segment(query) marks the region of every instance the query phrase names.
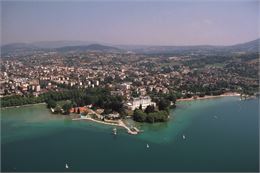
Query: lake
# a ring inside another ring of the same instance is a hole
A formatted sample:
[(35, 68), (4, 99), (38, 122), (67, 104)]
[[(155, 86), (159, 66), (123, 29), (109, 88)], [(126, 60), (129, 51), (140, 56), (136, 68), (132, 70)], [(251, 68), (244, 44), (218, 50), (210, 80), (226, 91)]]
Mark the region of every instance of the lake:
[[(143, 124), (131, 122), (143, 130), (143, 133), (136, 135), (130, 135), (126, 133), (125, 129), (119, 129), (116, 137), (112, 133), (113, 127), (86, 121), (71, 121), (67, 116), (55, 115), (51, 114), (45, 105), (36, 105), (17, 108), (10, 108), (1, 110), (1, 149), (2, 157), (1, 161), (2, 171), (22, 171), (26, 172), (33, 171), (38, 172), (59, 171), (61, 172), (66, 171), (70, 172), (75, 171), (145, 171), (173, 171), (205, 171), (210, 172), (221, 171), (246, 172), (250, 171), (259, 172), (259, 99), (254, 99), (250, 100), (240, 101), (238, 97), (225, 97), (223, 98), (183, 102), (179, 102), (176, 109), (171, 110), (170, 121), (166, 123), (152, 124)], [(69, 168), (64, 168), (67, 163)]]

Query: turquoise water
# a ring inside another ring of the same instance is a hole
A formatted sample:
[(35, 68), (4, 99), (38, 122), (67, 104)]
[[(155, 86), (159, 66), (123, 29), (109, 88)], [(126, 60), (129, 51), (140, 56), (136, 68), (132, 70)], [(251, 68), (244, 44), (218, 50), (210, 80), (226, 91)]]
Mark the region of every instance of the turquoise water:
[[(124, 129), (119, 129), (117, 136), (112, 135), (112, 127), (98, 124), (93, 122), (75, 121), (71, 121), (67, 116), (51, 115), (44, 105), (39, 105), (9, 109), (5, 109), (1, 111), (1, 145), (2, 159), (1, 161), (2, 171), (121, 171), (231, 171), (235, 172), (252, 171), (257, 172), (259, 169), (259, 129), (258, 125), (259, 119), (259, 113), (258, 109), (259, 101), (258, 99), (243, 101), (239, 101), (239, 97), (226, 97), (224, 98), (178, 103), (177, 108), (171, 112), (170, 122), (165, 123), (155, 124), (142, 124), (136, 123), (144, 132), (136, 136), (128, 135)], [(66, 163), (69, 165), (69, 169), (64, 168)], [(186, 139), (181, 138), (184, 134)], [(145, 146), (149, 144), (149, 149)]]

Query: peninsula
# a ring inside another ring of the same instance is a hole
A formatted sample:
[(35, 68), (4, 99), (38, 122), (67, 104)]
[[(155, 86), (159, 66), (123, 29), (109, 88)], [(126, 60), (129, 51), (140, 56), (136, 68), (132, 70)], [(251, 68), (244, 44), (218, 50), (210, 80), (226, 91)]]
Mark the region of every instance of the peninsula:
[(40, 103), (47, 103), (47, 107), (55, 114), (73, 115), (72, 118), (95, 121), (100, 123), (125, 127), (129, 133), (139, 133), (133, 128), (124, 126), (124, 119), (130, 118), (137, 122), (150, 123), (167, 122), (169, 118), (169, 110), (176, 106), (176, 102), (220, 97), (231, 95), (239, 95), (243, 98), (258, 95), (259, 86), (258, 71), (258, 61), (259, 53), (257, 49), (249, 49), (249, 47), (257, 47), (260, 43), (256, 40), (230, 47), (215, 47), (214, 51), (203, 46), (179, 47), (156, 47), (152, 49), (127, 50), (114, 47), (95, 44), (86, 46), (72, 46), (53, 49), (28, 49), (28, 47), (17, 49), (5, 50), (1, 56), (2, 61), (1, 85), (0, 89), (1, 101), (1, 108)]

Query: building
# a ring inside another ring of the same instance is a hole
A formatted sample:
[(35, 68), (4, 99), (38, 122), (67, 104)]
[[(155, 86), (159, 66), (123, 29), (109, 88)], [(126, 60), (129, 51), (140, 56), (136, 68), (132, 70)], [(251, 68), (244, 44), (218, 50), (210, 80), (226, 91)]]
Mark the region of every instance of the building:
[(120, 114), (116, 112), (112, 112), (114, 113), (111, 113), (107, 115), (105, 115), (107, 119), (119, 119), (120, 118)]
[(131, 87), (131, 82), (126, 82), (120, 85), (121, 90), (122, 89), (125, 90), (129, 90)]
[(38, 92), (40, 92), (41, 88), (40, 89), (40, 85), (36, 85), (35, 87), (35, 91)]
[(147, 106), (152, 105), (156, 106), (156, 103), (151, 101), (151, 98), (149, 96), (145, 96), (145, 97), (132, 98), (130, 102), (129, 104), (128, 102), (128, 105), (131, 110), (135, 110), (135, 109), (140, 107), (140, 105), (142, 105), (142, 109), (146, 109)]
[(72, 108), (70, 109), (70, 113), (86, 113), (87, 114), (92, 112), (85, 106), (83, 107), (78, 107)]
[(123, 91), (118, 90), (116, 91), (110, 91), (111, 95), (116, 96), (123, 96), (124, 95)]

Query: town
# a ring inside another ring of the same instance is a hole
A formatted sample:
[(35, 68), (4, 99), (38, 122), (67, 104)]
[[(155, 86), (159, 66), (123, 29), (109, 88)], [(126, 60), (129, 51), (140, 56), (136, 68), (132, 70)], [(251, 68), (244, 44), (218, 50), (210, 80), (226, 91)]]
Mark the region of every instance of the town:
[(1, 71), (1, 107), (7, 107), (46, 102), (53, 113), (91, 115), (91, 118), (107, 121), (119, 120), (124, 117), (132, 116), (135, 121), (152, 123), (167, 121), (170, 108), (175, 108), (176, 100), (190, 98), (194, 99), (209, 96), (216, 96), (227, 93), (237, 93), (251, 95), (256, 94), (259, 88), (258, 71), (258, 53), (240, 53), (233, 55), (209, 55), (194, 53), (183, 53), (178, 55), (164, 54), (145, 54), (128, 51), (93, 51), (70, 51), (65, 53), (58, 51), (36, 51), (28, 53), (13, 53), (2, 56)]
[(259, 172), (259, 136), (260, 56), (259, 18), (260, 0), (223, 0), (219, 1), (167, 0), (55, 0), (1, 0), (0, 89), (1, 149), (1, 172)]

